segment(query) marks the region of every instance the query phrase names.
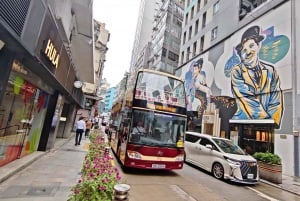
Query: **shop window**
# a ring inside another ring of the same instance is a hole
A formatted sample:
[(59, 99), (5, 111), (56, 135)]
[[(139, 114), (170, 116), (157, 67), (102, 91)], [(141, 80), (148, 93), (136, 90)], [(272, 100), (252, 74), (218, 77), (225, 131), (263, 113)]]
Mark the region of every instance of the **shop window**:
[(259, 124), (233, 124), (235, 125), (231, 125), (231, 131), (230, 138), (232, 138), (232, 133), (233, 135), (236, 131), (238, 133), (239, 139), (239, 146), (243, 149), (249, 154), (253, 154), (256, 152), (269, 152), (274, 153), (274, 128), (272, 124), (267, 124), (263, 125)]
[[(26, 79), (31, 76), (28, 71), (23, 70), (19, 72), (11, 72), (0, 107), (0, 140), (1, 144), (0, 157), (0, 166), (29, 153), (35, 151), (38, 145), (38, 141), (42, 127), (48, 100), (49, 95), (45, 92), (36, 87), (36, 86)], [(25, 76), (20, 74), (25, 72), (29, 74)], [(6, 158), (10, 158), (10, 161), (7, 161)]]

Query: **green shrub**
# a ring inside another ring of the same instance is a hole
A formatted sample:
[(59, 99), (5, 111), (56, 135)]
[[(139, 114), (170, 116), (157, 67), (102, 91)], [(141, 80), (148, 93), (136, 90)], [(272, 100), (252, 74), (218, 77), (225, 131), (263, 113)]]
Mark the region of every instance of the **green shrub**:
[(275, 164), (281, 165), (281, 159), (278, 155), (268, 152), (255, 152), (253, 156), (257, 161), (261, 161), (266, 163)]
[(118, 184), (121, 178), (119, 170), (114, 166), (112, 157), (109, 153), (105, 152), (105, 149), (108, 145), (104, 138), (103, 134), (95, 132), (91, 132), (89, 138), (91, 142), (89, 146), (89, 151), (85, 157), (85, 160), (83, 161), (82, 174), (76, 185), (71, 188), (71, 193), (70, 193), (68, 201), (111, 201), (113, 197), (114, 185)]

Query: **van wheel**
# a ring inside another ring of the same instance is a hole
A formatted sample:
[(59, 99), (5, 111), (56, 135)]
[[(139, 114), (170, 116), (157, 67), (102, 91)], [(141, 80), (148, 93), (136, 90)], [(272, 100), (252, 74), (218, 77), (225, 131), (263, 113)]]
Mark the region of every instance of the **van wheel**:
[(214, 163), (212, 169), (212, 173), (215, 178), (219, 179), (223, 179), (224, 177), (224, 170), (223, 166), (219, 163)]

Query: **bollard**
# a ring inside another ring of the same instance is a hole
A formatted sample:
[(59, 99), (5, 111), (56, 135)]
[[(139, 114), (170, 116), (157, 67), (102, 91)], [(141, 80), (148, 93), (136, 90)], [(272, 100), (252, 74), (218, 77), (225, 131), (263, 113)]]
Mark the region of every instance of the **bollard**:
[(110, 150), (110, 147), (106, 146), (104, 149), (105, 156), (106, 155), (108, 155)]
[(114, 186), (114, 188), (113, 201), (129, 201), (129, 194), (130, 186), (126, 184), (118, 184)]

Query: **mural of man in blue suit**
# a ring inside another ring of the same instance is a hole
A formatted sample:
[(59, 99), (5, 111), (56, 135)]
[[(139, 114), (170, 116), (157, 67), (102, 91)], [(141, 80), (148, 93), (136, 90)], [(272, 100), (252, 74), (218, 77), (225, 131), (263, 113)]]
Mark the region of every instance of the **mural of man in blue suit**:
[(259, 26), (252, 26), (245, 31), (242, 36), (241, 41), (235, 48), (241, 60), (241, 61), (238, 65), (234, 66), (231, 72), (231, 88), (233, 96), (236, 100), (237, 106), (237, 110), (232, 119), (273, 119), (278, 128), (281, 122), (283, 110), (283, 102), (282, 91), (280, 87), (280, 81), (278, 73), (272, 65), (262, 62), (259, 58), (260, 42), (264, 39), (264, 35), (260, 35), (260, 30)]

